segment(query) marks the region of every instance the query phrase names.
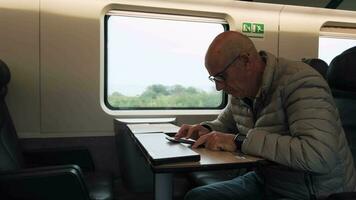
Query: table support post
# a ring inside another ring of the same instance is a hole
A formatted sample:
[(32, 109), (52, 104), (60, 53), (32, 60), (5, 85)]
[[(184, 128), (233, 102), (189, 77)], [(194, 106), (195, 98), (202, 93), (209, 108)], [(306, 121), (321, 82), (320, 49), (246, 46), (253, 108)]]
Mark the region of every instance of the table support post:
[(155, 174), (155, 200), (171, 200), (173, 197), (172, 189), (173, 183), (173, 176), (172, 174), (164, 173), (159, 173)]

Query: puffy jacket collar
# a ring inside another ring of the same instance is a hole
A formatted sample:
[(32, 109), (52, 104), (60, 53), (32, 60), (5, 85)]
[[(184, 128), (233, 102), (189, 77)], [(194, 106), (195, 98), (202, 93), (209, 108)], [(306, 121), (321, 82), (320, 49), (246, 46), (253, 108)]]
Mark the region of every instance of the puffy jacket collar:
[[(263, 102), (269, 91), (271, 87), (278, 62), (278, 59), (272, 54), (268, 52), (264, 51), (260, 51), (259, 53), (263, 58), (266, 63), (266, 66), (264, 71), (263, 74), (262, 82), (260, 90), (257, 96), (253, 101), (253, 107), (255, 107), (256, 102), (261, 103), (261, 101)], [(245, 100), (240, 98), (231, 96), (231, 98), (235, 98), (239, 100), (241, 103), (247, 107), (251, 107), (251, 106), (245, 102)]]
[(278, 63), (278, 59), (272, 54), (268, 52), (264, 51), (260, 51), (260, 55), (265, 57), (266, 61), (266, 66), (263, 75), (262, 81), (260, 94), (260, 98), (264, 99), (268, 93), (271, 87), (274, 78), (275, 70), (276, 72), (276, 67)]

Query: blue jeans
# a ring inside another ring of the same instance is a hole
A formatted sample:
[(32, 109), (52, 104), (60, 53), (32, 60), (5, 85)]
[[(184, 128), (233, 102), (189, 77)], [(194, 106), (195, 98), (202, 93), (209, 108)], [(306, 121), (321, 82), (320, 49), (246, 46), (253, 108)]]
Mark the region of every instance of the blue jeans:
[(185, 200), (220, 200), (218, 199), (227, 200), (251, 200), (274, 199), (279, 199), (277, 195), (268, 197), (264, 196), (264, 180), (253, 171), (237, 177), (231, 180), (220, 182), (199, 187), (193, 189), (186, 194)]

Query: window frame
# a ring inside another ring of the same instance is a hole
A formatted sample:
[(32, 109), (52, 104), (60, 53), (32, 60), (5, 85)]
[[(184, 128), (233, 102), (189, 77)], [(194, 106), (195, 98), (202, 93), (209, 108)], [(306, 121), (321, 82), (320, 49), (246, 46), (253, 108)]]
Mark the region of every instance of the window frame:
[[(330, 64), (324, 58), (320, 58), (320, 40), (321, 38), (340, 39), (352, 39), (356, 41), (356, 24), (346, 23), (330, 22), (326, 22), (320, 29), (318, 40), (318, 58), (322, 59), (328, 63), (326, 64)], [(334, 55), (334, 57), (336, 56), (338, 55)]]
[(113, 107), (108, 101), (108, 41), (107, 43), (108, 35), (108, 21), (111, 16), (139, 17), (147, 18), (160, 19), (164, 19), (186, 21), (200, 22), (211, 23), (220, 23), (223, 27), (225, 31), (229, 30), (229, 25), (227, 20), (219, 18), (213, 18), (193, 16), (184, 15), (168, 14), (153, 13), (141, 12), (130, 11), (110, 10), (104, 15), (103, 40), (103, 50), (102, 54), (103, 58), (103, 78), (102, 82), (103, 86), (102, 99), (102, 106), (107, 113), (114, 115), (163, 115), (173, 115), (200, 114), (217, 114), (224, 108), (225, 108), (228, 102), (228, 95), (224, 92), (222, 92), (222, 99), (221, 104), (217, 107)]

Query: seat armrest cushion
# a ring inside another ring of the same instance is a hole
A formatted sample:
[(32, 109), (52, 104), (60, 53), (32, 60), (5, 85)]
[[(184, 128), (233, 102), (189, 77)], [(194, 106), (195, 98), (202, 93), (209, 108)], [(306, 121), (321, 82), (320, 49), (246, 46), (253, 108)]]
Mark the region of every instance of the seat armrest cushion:
[(84, 147), (76, 147), (72, 148), (53, 148), (37, 149), (29, 151), (23, 151), (25, 162), (27, 167), (36, 167), (54, 165), (66, 165), (70, 164), (77, 165), (85, 172), (94, 171), (94, 165), (93, 160), (90, 153), (88, 149)]
[(88, 173), (84, 174), (84, 179), (86, 183), (89, 193), (91, 199), (94, 200), (110, 200), (114, 199), (113, 190), (113, 177), (108, 173), (100, 173), (97, 172), (93, 173)]
[(4, 172), (0, 172), (0, 193), (4, 199), (48, 199), (59, 200), (68, 199), (89, 200), (89, 195), (79, 167), (74, 165), (68, 165), (64, 166), (59, 166), (35, 168)]

